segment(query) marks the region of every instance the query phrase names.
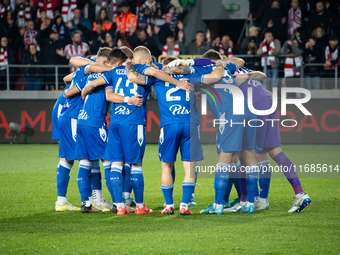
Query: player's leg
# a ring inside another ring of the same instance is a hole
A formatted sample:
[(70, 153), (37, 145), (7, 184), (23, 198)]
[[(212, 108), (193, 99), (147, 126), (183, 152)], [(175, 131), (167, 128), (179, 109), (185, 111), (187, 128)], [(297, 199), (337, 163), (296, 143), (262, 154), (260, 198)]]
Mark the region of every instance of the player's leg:
[(112, 187), (110, 180), (111, 163), (112, 162), (103, 160), (103, 163), (105, 175), (105, 183), (108, 189), (111, 196), (112, 202), (115, 203), (116, 203)]
[(92, 209), (92, 203), (89, 196), (92, 192), (90, 175), (91, 175), (92, 162), (90, 160), (87, 149), (86, 144), (86, 139), (88, 139), (88, 130), (86, 126), (77, 125), (77, 139), (75, 153), (76, 157), (79, 158), (79, 168), (77, 178), (78, 189), (79, 191), (82, 203), (81, 210), (82, 213), (89, 213)]
[(98, 201), (103, 199), (102, 192), (102, 179), (100, 167), (99, 162), (99, 160), (94, 160), (92, 163), (91, 173), (92, 177), (91, 182), (93, 198), (94, 198), (94, 201)]
[(165, 206), (161, 213), (164, 214), (170, 215), (174, 214), (174, 207), (173, 192), (174, 186), (173, 177), (172, 173), (174, 168), (174, 163), (162, 162), (161, 161), (162, 166), (161, 183), (161, 187), (162, 191), (165, 201)]
[(264, 210), (269, 209), (268, 195), (270, 186), (271, 176), (270, 164), (266, 150), (263, 154), (263, 151), (256, 150), (255, 157), (258, 165), (259, 171), (259, 180), (260, 192), (259, 196), (255, 199), (255, 210)]
[(120, 135), (123, 139), (122, 140), (122, 145), (125, 161), (126, 164), (131, 164), (131, 184), (134, 191), (135, 199), (136, 203), (135, 214), (148, 214), (153, 212), (153, 210), (147, 208), (147, 207), (144, 203), (144, 182), (142, 162), (145, 150), (145, 126), (132, 124), (133, 125), (120, 125)]
[(183, 166), (185, 174), (184, 181), (183, 179), (182, 185), (182, 189), (183, 191), (182, 196), (182, 200), (180, 204), (180, 214), (183, 215), (192, 215), (192, 213), (188, 208), (191, 197), (194, 192), (195, 187), (196, 183), (196, 171), (195, 173), (196, 167), (196, 162), (184, 161), (183, 162)]
[(123, 195), (124, 203), (128, 206), (134, 206), (136, 205), (135, 202), (131, 196), (132, 189), (131, 180), (131, 166), (128, 164), (124, 164), (123, 167)]
[(58, 198), (55, 207), (55, 211), (78, 211), (81, 209), (72, 205), (67, 201), (66, 196), (68, 186), (70, 177), (69, 174), (74, 162), (76, 129), (77, 120), (71, 118), (65, 117), (61, 117), (58, 121), (58, 125), (62, 126), (63, 128), (59, 130), (59, 154), (60, 160), (57, 169), (57, 174), (56, 178), (57, 184)]
[(204, 159), (203, 154), (200, 138), (199, 132), (200, 132), (198, 125), (190, 123), (186, 123), (178, 125), (179, 129), (178, 133), (181, 134), (179, 137), (180, 138), (179, 143), (181, 155), (182, 160), (185, 173), (185, 176), (182, 184), (183, 190), (182, 200), (180, 206), (180, 215), (192, 215), (192, 213), (188, 207), (193, 193), (195, 189), (197, 177), (196, 166), (197, 166), (196, 162)]
[(307, 193), (304, 192), (296, 171), (295, 166), (293, 163), (285, 154), (281, 149), (281, 147), (276, 147), (274, 148), (267, 148), (267, 150), (270, 156), (278, 165), (282, 167), (282, 169), (287, 179), (290, 183), (293, 188), (295, 193), (296, 199), (294, 202), (293, 207), (287, 212), (299, 212), (302, 210), (311, 203), (311, 200)]
[(174, 165), (179, 147), (182, 134), (183, 130), (181, 124), (171, 124), (165, 126), (160, 129), (159, 146), (159, 157), (162, 164), (161, 185), (162, 190), (165, 201), (164, 209), (162, 210), (162, 214), (173, 214), (174, 212), (173, 192), (175, 176), (175, 169)]

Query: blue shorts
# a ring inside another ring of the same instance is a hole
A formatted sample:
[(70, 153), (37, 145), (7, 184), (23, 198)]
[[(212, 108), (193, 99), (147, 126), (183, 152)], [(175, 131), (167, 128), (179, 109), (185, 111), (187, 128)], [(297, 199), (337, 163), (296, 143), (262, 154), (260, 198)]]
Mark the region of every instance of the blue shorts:
[(105, 152), (104, 159), (112, 162), (116, 162), (125, 161), (126, 164), (135, 164), (142, 163), (143, 158), (145, 150), (145, 132), (146, 130), (144, 125), (130, 124), (110, 124), (109, 129), (109, 137), (107, 145)]
[(256, 127), (250, 127), (248, 121), (251, 120), (256, 120), (250, 122), (250, 125), (255, 126), (257, 125), (257, 116), (250, 112), (249, 108), (245, 105), (244, 111), (244, 115), (233, 115), (233, 107), (229, 108), (224, 112), (221, 115), (217, 131), (216, 143), (217, 153), (224, 152), (235, 152), (244, 150), (249, 149), (256, 149)]
[(181, 157), (182, 161), (198, 161), (204, 159), (203, 154), (201, 143), (199, 135), (199, 128), (196, 124), (184, 123), (174, 123), (165, 126), (161, 128), (160, 132), (159, 145), (159, 157), (162, 162), (174, 163), (176, 160), (178, 150), (180, 147)]
[(79, 125), (77, 127), (77, 136), (76, 149), (75, 153), (78, 160), (82, 159), (86, 159), (91, 161), (95, 160), (99, 160), (104, 158), (105, 149), (107, 144), (107, 127), (105, 122), (101, 128)]
[(55, 140), (59, 140), (60, 136), (60, 132), (58, 122), (58, 118), (60, 114), (63, 107), (63, 105), (59, 104), (55, 106), (52, 111), (52, 139)]
[(73, 160), (77, 159), (75, 156), (75, 152), (77, 133), (77, 119), (72, 118), (63, 116), (58, 118), (58, 123), (59, 127), (61, 127), (59, 130), (59, 156), (60, 158), (64, 158), (67, 160)]

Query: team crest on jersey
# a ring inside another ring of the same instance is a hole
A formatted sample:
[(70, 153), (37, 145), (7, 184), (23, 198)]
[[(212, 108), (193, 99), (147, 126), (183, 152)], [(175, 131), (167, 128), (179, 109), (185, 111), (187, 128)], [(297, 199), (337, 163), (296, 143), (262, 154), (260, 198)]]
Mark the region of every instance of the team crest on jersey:
[(105, 142), (107, 137), (107, 134), (105, 129), (103, 128), (99, 128), (99, 131), (101, 139)]
[(178, 105), (180, 104), (174, 104), (176, 105), (172, 105), (169, 109), (171, 111), (174, 116), (179, 115), (185, 115), (190, 114), (190, 109), (188, 109), (184, 106)]
[(262, 85), (259, 81), (255, 80), (253, 80), (249, 79), (248, 82), (248, 84), (253, 86), (256, 87)]

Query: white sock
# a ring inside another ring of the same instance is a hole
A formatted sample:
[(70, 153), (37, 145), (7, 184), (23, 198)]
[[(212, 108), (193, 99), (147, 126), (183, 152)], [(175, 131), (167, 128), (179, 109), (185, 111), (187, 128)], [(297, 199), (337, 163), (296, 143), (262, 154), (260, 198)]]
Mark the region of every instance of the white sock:
[(254, 206), (254, 203), (248, 202), (247, 200), (246, 205), (247, 206), (252, 206), (250, 205)]
[(296, 194), (296, 197), (297, 199), (303, 196), (304, 193), (302, 192), (303, 193)]
[(89, 198), (90, 204), (92, 204), (94, 200), (92, 196), (90, 197)]
[(131, 193), (127, 192), (123, 192), (123, 199), (126, 199), (131, 198)]
[(58, 196), (57, 201), (58, 204), (60, 205), (64, 205), (68, 202), (66, 198), (67, 197)]
[(172, 206), (174, 209), (174, 204), (170, 204), (172, 205), (166, 205), (166, 209), (170, 209)]
[(125, 204), (123, 203), (118, 203), (116, 204), (118, 209), (120, 207), (124, 209), (125, 208)]
[(91, 206), (91, 202), (88, 200), (85, 201), (85, 206), (87, 207)]
[(136, 206), (140, 207), (138, 208), (140, 209), (144, 208), (144, 203), (136, 203)]
[(258, 201), (260, 197), (259, 196), (255, 196), (255, 197), (254, 201)]
[(245, 203), (247, 202), (240, 201), (240, 205), (242, 205), (242, 206), (247, 204)]
[(101, 190), (93, 190), (93, 194), (94, 200), (99, 201), (103, 199), (102, 192)]
[(223, 204), (220, 204), (214, 203), (214, 208), (216, 209), (220, 207), (221, 206), (223, 206)]
[(184, 203), (181, 203), (180, 205), (180, 209), (185, 208), (183, 209), (188, 210), (188, 204)]
[(263, 198), (259, 197), (258, 201), (264, 204), (268, 204), (268, 199), (267, 198)]

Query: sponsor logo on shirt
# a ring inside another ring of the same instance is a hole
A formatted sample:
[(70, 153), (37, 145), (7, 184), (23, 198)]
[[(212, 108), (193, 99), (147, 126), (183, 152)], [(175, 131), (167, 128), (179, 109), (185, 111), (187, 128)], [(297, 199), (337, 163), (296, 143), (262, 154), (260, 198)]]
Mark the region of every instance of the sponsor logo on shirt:
[(86, 111), (82, 110), (81, 109), (78, 117), (78, 119), (87, 120), (89, 117)]
[(131, 112), (129, 109), (124, 106), (119, 106), (115, 108), (115, 114), (125, 115), (129, 115)]
[(176, 105), (172, 105), (169, 109), (171, 111), (174, 116), (179, 115), (185, 115), (190, 114), (190, 109), (188, 109), (184, 106), (178, 105), (180, 104), (174, 104)]

